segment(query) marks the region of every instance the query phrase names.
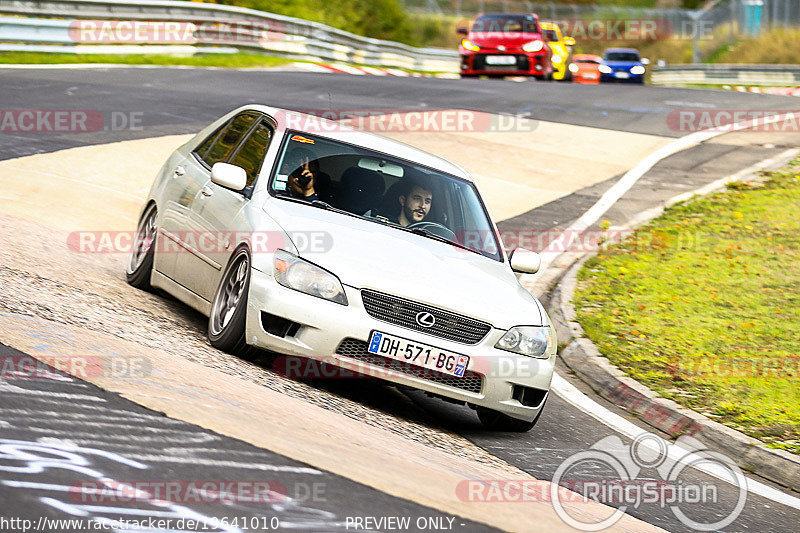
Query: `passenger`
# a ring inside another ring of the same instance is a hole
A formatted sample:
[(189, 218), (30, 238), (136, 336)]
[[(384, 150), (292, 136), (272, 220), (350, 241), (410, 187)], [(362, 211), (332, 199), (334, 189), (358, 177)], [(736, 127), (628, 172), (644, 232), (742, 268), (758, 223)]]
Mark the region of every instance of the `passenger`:
[(295, 148), (287, 154), (284, 165), (285, 171), (290, 172), (288, 179), (288, 187), (289, 191), (293, 197), (311, 201), (319, 199), (315, 186), (320, 174), (319, 165), (318, 161), (310, 150), (302, 148)]

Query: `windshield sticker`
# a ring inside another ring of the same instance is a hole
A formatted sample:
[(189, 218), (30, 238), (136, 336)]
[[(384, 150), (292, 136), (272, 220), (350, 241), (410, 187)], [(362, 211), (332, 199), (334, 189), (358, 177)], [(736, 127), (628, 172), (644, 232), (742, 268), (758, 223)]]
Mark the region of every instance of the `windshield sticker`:
[(287, 188), (288, 175), (284, 175), (278, 174), (275, 178), (273, 185), (273, 189), (277, 191), (285, 191)]
[(315, 140), (307, 138), (300, 135), (293, 135), (290, 140), (302, 143), (311, 144), (315, 144)]

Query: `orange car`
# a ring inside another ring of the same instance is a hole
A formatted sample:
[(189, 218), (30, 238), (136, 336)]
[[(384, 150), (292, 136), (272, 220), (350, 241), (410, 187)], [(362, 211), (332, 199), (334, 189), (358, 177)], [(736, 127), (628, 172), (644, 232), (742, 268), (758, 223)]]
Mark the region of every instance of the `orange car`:
[(572, 57), (572, 61), (568, 68), (572, 74), (572, 81), (585, 84), (599, 84), (600, 80), (600, 76), (599, 67), (602, 61), (600, 56), (588, 54), (577, 54)]

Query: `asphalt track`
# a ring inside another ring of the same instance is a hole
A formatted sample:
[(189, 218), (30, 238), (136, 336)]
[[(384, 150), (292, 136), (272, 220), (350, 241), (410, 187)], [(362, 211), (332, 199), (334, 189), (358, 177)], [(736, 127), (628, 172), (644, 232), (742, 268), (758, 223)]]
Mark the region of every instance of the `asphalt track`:
[[(489, 80), (452, 80), (342, 76), (304, 73), (166, 69), (118, 69), (110, 70), (68, 70), (0, 71), (0, 84), (3, 88), (2, 109), (94, 109), (104, 113), (141, 113), (141, 128), (81, 134), (0, 134), (0, 160), (88, 144), (195, 131), (231, 108), (254, 101), (295, 109), (414, 109), (463, 108), (505, 114), (527, 114), (530, 118), (639, 133), (678, 137), (685, 133), (671, 130), (666, 119), (671, 111), (691, 109), (745, 109), (790, 110), (800, 107), (793, 98), (717, 91), (623, 86), (586, 87), (566, 84), (518, 83)], [(404, 415), (458, 431), (482, 447), (542, 479), (550, 479), (562, 460), (613, 434), (613, 431), (554, 394), (538, 426), (528, 435), (490, 434), (479, 430), (472, 412), (409, 392), (416, 407), (403, 406)], [(775, 155), (787, 146), (797, 146), (796, 138), (763, 139), (753, 143), (753, 137), (730, 142), (711, 142), (664, 159), (608, 213), (612, 222), (624, 222), (628, 217), (671, 196), (733, 173), (755, 162)], [(502, 223), (504, 228), (561, 228), (579, 216), (611, 183), (603, 183)], [(800, 511), (750, 494), (744, 512), (725, 531), (795, 531)], [(670, 511), (655, 505), (645, 505), (627, 512), (670, 531), (686, 530)], [(380, 405), (382, 400), (346, 389), (335, 382), (319, 385), (370, 404)], [(722, 504), (695, 509), (705, 517), (731, 507), (732, 490), (722, 487)], [(412, 514), (429, 511), (402, 507), (411, 503), (388, 500), (381, 506), (389, 515), (396, 505)], [(219, 449), (234, 449), (242, 444), (220, 436)], [(25, 515), (40, 516), (40, 509), (26, 508)], [(700, 483), (710, 480), (696, 472), (693, 479)], [(30, 490), (20, 503), (30, 502)], [(597, 471), (583, 475), (602, 477)]]
[[(158, 530), (183, 529), (190, 519), (201, 525), (199, 531), (238, 531), (288, 530), (322, 532), (351, 530), (359, 517), (372, 516), (409, 517), (409, 530), (426, 531), (440, 523), (447, 531), (496, 531), (495, 529), (388, 495), (374, 489), (191, 424), (172, 419), (44, 365), (36, 373), (0, 379), (0, 412), (2, 417), (0, 445), (0, 531), (23, 531), (38, 526), (39, 531), (87, 531), (90, 519), (127, 520), (129, 529), (145, 529), (151, 516), (162, 520)], [(31, 358), (0, 343), (0, 361), (18, 363)], [(31, 527), (22, 527), (22, 520), (31, 520)]]

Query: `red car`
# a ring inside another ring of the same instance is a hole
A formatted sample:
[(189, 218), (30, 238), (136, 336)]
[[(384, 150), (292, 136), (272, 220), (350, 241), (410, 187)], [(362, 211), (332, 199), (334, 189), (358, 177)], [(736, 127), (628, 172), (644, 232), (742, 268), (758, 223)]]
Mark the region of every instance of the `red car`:
[(466, 36), (459, 48), (461, 59), (460, 72), (462, 78), (486, 75), (491, 77), (514, 76), (532, 76), (542, 80), (549, 80), (552, 75), (551, 51), (543, 37), (537, 14), (498, 13), (480, 15), (474, 22), (470, 31), (465, 28), (458, 28), (457, 32)]

